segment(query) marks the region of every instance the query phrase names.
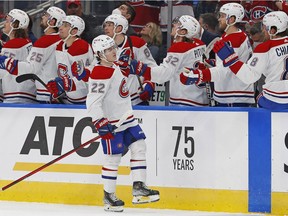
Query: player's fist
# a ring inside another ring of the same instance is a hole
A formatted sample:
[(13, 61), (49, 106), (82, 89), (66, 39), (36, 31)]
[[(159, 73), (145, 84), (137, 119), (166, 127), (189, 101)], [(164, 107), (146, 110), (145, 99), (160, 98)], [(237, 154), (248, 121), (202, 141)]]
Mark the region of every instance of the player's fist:
[(101, 138), (107, 140), (107, 139), (111, 139), (115, 136), (114, 135), (115, 126), (111, 125), (107, 118), (102, 118), (98, 120), (97, 120), (94, 122), (93, 122), (98, 133)]
[(90, 71), (84, 67), (84, 64), (82, 60), (78, 60), (80, 61), (74, 61), (72, 65), (71, 66), (71, 71), (73, 75), (74, 76), (78, 79), (76, 80), (82, 80), (86, 82), (88, 81), (90, 75)]
[(139, 96), (142, 101), (148, 101), (153, 95), (155, 88), (155, 84), (153, 82), (149, 81), (144, 81), (143, 86), (143, 90), (141, 91)]
[(62, 77), (58, 77), (53, 80), (50, 80), (47, 84), (47, 88), (48, 90), (51, 94), (53, 98), (58, 98), (64, 94), (66, 92), (68, 92), (72, 90), (74, 86), (74, 82), (73, 81), (70, 77), (66, 76)]
[(6, 56), (0, 56), (0, 69), (7, 70), (10, 74), (14, 75), (18, 75), (18, 60), (12, 59), (14, 58), (9, 58)]
[(148, 67), (147, 64), (145, 64), (141, 62), (134, 59), (132, 59), (130, 65), (130, 74), (138, 75), (139, 76), (143, 76), (145, 73)]
[(204, 82), (211, 81), (211, 73), (209, 69), (200, 70), (198, 69), (184, 68), (184, 71), (180, 73), (180, 80), (182, 84), (187, 85), (192, 85), (194, 84), (199, 85), (203, 83)]
[(235, 52), (233, 48), (228, 43), (223, 41), (224, 40), (219, 40), (221, 41), (217, 41), (214, 45), (213, 50), (223, 62), (224, 67), (228, 67), (232, 65), (239, 60), (238, 56)]

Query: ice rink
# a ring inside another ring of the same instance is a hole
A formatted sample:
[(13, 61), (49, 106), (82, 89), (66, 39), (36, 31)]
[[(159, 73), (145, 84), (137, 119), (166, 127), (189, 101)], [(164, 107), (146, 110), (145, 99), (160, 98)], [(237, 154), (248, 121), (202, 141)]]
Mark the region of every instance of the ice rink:
[(231, 215), (240, 216), (245, 216), (249, 215), (260, 216), (265, 214), (247, 214), (225, 213), (202, 212), (196, 211), (191, 211), (169, 210), (161, 210), (142, 208), (144, 209), (134, 208), (125, 208), (123, 213), (119, 213), (109, 212), (105, 212), (102, 207), (96, 206), (86, 206), (68, 205), (52, 204), (34, 203), (16, 202), (12, 202), (0, 201), (0, 216), (63, 216), (90, 216), (115, 215), (128, 216), (126, 215), (135, 216), (169, 216), (233, 216)]

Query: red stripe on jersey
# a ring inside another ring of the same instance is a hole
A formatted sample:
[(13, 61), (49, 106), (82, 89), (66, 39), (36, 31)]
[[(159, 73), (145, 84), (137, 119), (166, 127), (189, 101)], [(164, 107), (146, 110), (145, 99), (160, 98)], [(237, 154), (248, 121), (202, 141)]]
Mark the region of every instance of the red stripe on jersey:
[[(139, 37), (135, 36), (130, 36), (132, 42), (132, 46), (136, 48), (140, 48), (146, 44), (145, 40)], [(129, 43), (127, 39), (125, 46), (125, 47), (129, 47)]]
[[(72, 45), (68, 48), (68, 53), (72, 56), (82, 55), (87, 53), (90, 45), (89, 45), (85, 40), (79, 39), (75, 41), (74, 41)], [(57, 45), (56, 50), (59, 51), (63, 51), (64, 42), (62, 41)]]
[(240, 69), (244, 63), (240, 61), (237, 61), (237, 62), (229, 67), (234, 74), (237, 74)]
[(184, 53), (194, 48), (199, 46), (200, 45), (205, 45), (202, 41), (197, 39), (192, 39), (195, 40), (191, 43), (192, 42), (180, 42), (172, 44), (173, 45), (169, 48), (168, 52), (180, 53)]
[(254, 49), (254, 53), (263, 53), (267, 52), (272, 48), (280, 45), (284, 45), (285, 43), (288, 44), (288, 40), (286, 36), (285, 38), (276, 40), (269, 40), (260, 44)]
[(90, 44), (85, 41), (86, 40), (81, 39), (77, 39), (79, 40), (74, 41), (71, 47), (68, 48), (68, 53), (73, 56), (82, 55), (87, 53), (89, 49)]
[(234, 48), (238, 48), (242, 45), (245, 40), (246, 40), (247, 36), (244, 32), (240, 31), (240, 32), (233, 33), (228, 35), (224, 34), (222, 37), (222, 39), (226, 42), (230, 42), (232, 47)]
[(61, 40), (61, 39), (58, 34), (54, 34), (52, 35), (45, 35), (41, 37), (34, 43), (34, 47), (42, 48), (46, 48), (57, 42)]
[(110, 79), (114, 73), (115, 69), (111, 67), (109, 67), (98, 65), (100, 66), (95, 66), (93, 69), (91, 75), (90, 73), (90, 78), (95, 79)]
[(16, 39), (12, 39), (8, 41), (4, 44), (3, 48), (18, 48), (23, 46), (31, 42), (29, 39), (19, 38), (14, 38)]

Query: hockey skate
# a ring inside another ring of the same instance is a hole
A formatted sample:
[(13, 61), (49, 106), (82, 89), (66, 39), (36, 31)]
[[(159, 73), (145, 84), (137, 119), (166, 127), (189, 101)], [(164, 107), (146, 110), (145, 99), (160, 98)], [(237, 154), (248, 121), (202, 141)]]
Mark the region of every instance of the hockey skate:
[(141, 204), (153, 202), (159, 201), (160, 197), (159, 196), (159, 191), (150, 189), (145, 185), (145, 183), (139, 181), (133, 183), (133, 190), (132, 195), (133, 193), (133, 198), (132, 203), (135, 204)]
[(105, 191), (104, 192), (104, 209), (105, 211), (116, 212), (123, 212), (124, 208), (123, 210), (124, 203), (123, 201), (116, 197), (115, 193), (109, 193)]

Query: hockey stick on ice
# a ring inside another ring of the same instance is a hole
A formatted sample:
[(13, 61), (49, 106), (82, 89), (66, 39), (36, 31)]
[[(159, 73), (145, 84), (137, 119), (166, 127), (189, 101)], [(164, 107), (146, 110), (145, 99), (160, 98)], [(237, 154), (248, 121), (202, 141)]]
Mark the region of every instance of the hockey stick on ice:
[[(36, 169), (21, 177), (14, 181), (3, 187), (2, 186), (2, 191), (3, 191), (22, 181), (27, 178), (37, 173), (47, 167), (66, 157), (75, 152), (79, 150), (92, 143), (100, 138), (100, 136), (97, 136), (82, 144), (76, 148), (71, 150), (64, 154), (47, 163)], [(116, 126), (115, 132), (116, 130), (117, 132), (117, 128), (119, 128), (124, 122), (127, 118), (133, 114), (132, 111), (127, 111), (120, 119), (115, 126)]]
[[(28, 74), (23, 74), (16, 77), (16, 81), (17, 83), (21, 83), (27, 80), (31, 80), (35, 81), (36, 80), (42, 84), (46, 89), (48, 89), (46, 84), (40, 77), (35, 74), (31, 73), (26, 73)], [(58, 100), (61, 104), (64, 104), (63, 100), (62, 100), (61, 96), (56, 99), (54, 100)]]

